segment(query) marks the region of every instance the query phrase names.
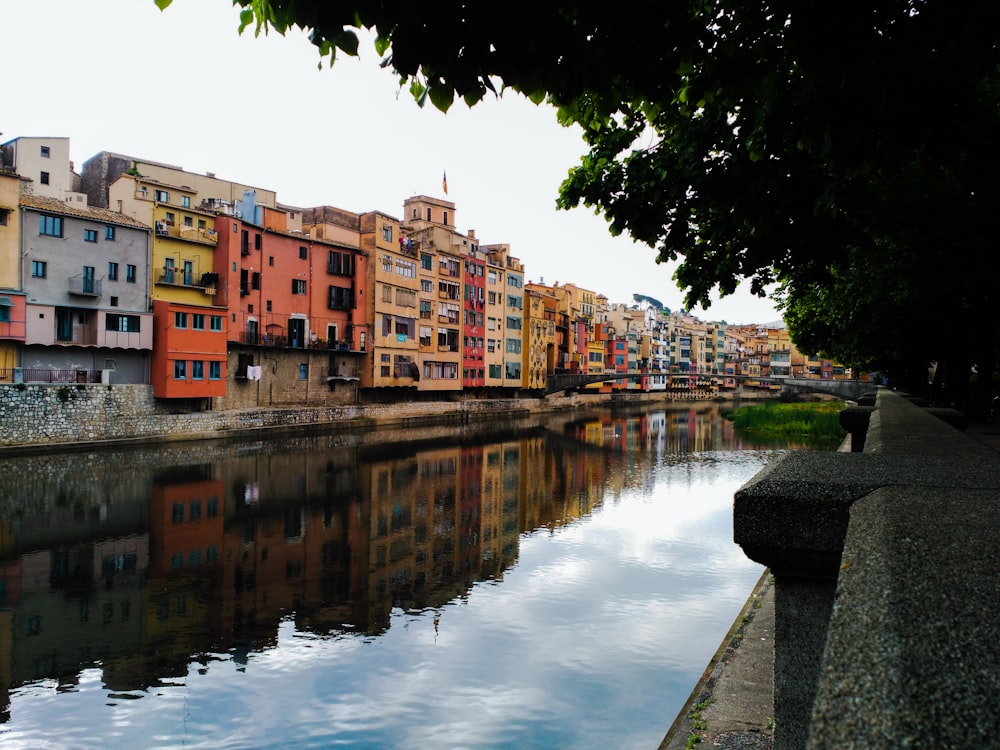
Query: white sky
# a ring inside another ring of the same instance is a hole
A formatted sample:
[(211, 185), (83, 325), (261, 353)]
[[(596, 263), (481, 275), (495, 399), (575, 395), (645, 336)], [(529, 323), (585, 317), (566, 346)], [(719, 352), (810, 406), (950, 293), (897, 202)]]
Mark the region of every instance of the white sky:
[[(558, 186), (586, 150), (577, 130), (560, 127), (552, 110), (511, 94), (468, 108), (458, 101), (446, 116), (429, 105), (420, 110), (390, 71), (379, 68), (375, 50), (363, 42), (360, 60), (341, 56), (333, 68), (317, 69), (318, 53), (301, 32), (255, 38), (251, 30), (238, 35), (238, 11), (226, 0), (177, 0), (163, 13), (149, 0), (38, 0), (4, 4), (0, 65), (4, 79), (0, 143), (21, 136), (68, 137), (77, 172), (88, 158), (105, 149), (276, 191), (279, 202), (300, 207), (331, 205), (357, 212), (377, 210), (402, 218), (402, 202), (411, 195), (424, 194), (455, 201), (457, 231), (475, 230), (480, 243), (509, 243), (532, 281), (573, 283), (606, 295), (611, 302), (631, 303), (633, 293), (645, 294), (676, 310), (682, 307), (682, 295), (672, 278), (673, 265), (656, 265), (654, 251), (625, 237), (611, 237), (605, 220), (583, 207), (566, 212), (554, 208)], [(765, 323), (781, 319), (773, 304), (741, 290), (694, 315), (730, 323)], [(441, 181), (447, 171), (449, 193), (443, 195)]]

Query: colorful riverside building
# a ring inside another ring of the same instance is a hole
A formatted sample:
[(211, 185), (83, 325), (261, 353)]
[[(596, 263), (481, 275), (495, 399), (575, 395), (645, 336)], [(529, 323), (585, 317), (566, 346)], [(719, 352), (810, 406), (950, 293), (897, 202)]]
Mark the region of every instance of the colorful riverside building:
[(225, 396), (227, 375), (227, 309), (214, 303), (220, 280), (215, 261), (218, 238), (215, 213), (200, 207), (199, 195), (183, 181), (183, 175), (170, 175), (176, 182), (142, 175), (138, 168), (133, 168), (132, 174), (120, 174), (108, 187), (108, 203), (153, 230), (150, 267), (152, 307), (155, 325), (155, 344), (149, 381), (157, 398), (187, 399), (194, 405), (207, 406), (209, 399)]
[[(473, 389), (485, 387), (485, 358), (485, 289), (486, 267), (485, 259), (479, 254), (477, 246), (473, 245), (464, 261), (463, 290), (463, 301), (462, 376), (463, 389)], [(474, 240), (474, 233), (470, 232), (470, 238)]]
[(419, 194), (404, 201), (402, 231), (403, 252), (411, 252), (418, 260), (419, 351), (418, 364), (420, 391), (457, 392), (467, 388), (494, 388), (519, 389), (523, 387), (521, 358), (524, 310), (524, 272), (519, 260), (511, 256), (509, 245), (480, 246), (473, 229), (463, 234), (454, 229), (455, 203)]
[(525, 326), (523, 375), (524, 387), (529, 390), (540, 390), (546, 388), (548, 376), (555, 372), (556, 350), (556, 329), (555, 324), (558, 312), (558, 300), (545, 286), (528, 282), (525, 286)]
[(369, 291), (364, 302), (364, 317), (371, 325), (371, 345), (365, 348), (359, 374), (361, 389), (407, 388), (415, 391), (421, 379), (419, 360), (420, 345), (417, 326), (417, 298), (420, 288), (420, 280), (417, 275), (417, 251), (413, 246), (400, 243), (400, 221), (394, 217), (377, 211), (359, 215), (360, 250), (368, 255), (366, 287)]
[(23, 193), (19, 202), (19, 221), (22, 234), (20, 287), (25, 295), (25, 334), (20, 357), (22, 370), (76, 371), (77, 382), (89, 382), (90, 373), (101, 371), (102, 383), (146, 383), (154, 341), (153, 318), (149, 311), (148, 257), (150, 228), (124, 215), (106, 210)]
[(467, 386), (481, 388), (486, 384), (483, 333), (485, 286), (485, 260), (480, 254), (474, 231), (464, 235), (455, 230), (455, 203), (423, 195), (417, 195), (404, 200), (403, 242), (418, 255), (419, 296), (419, 367), (421, 374), (419, 391), (458, 392)]
[[(481, 247), (487, 257), (487, 334), (494, 332), (494, 354), (499, 354), (502, 359), (502, 368), (498, 373), (495, 364), (491, 365), (492, 372), (488, 373), (487, 385), (496, 385), (496, 375), (500, 376), (499, 387), (518, 389), (523, 387), (522, 365), (524, 315), (524, 288), (525, 280), (524, 269), (519, 259), (511, 255), (509, 244), (495, 244)], [(495, 321), (494, 327), (490, 328), (490, 319)]]
[[(301, 211), (257, 205), (254, 192), (249, 190), (231, 212), (219, 213), (216, 219), (219, 239), (216, 261), (220, 282), (215, 301), (229, 311), (228, 351), (233, 385), (226, 397), (226, 405), (240, 407), (303, 404), (321, 405), (356, 401), (359, 361), (369, 338), (365, 327), (357, 318), (357, 300), (365, 297), (366, 256), (358, 248), (357, 214), (348, 218), (347, 226), (334, 226), (329, 207)], [(312, 238), (311, 232), (339, 238), (328, 240)]]
[(88, 205), (69, 157), (69, 138), (17, 138), (2, 145), (0, 182), (0, 369), (3, 380), (13, 379), (16, 366), (20, 377), (34, 380), (37, 371), (60, 380), (88, 381), (98, 371), (107, 383), (146, 383), (153, 336), (148, 294), (149, 230), (126, 215)]
[(18, 367), (18, 351), (23, 346), (26, 335), (26, 299), (21, 287), (20, 212), (18, 208), (19, 204), (21, 179), (14, 171), (0, 168), (0, 382), (13, 380), (14, 368)]

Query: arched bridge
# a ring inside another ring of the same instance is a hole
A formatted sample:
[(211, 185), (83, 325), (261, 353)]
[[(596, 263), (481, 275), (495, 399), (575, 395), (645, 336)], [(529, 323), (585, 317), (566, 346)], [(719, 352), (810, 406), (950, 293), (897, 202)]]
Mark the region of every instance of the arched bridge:
[[(786, 378), (776, 379), (772, 378), (769, 382), (781, 385), (780, 393), (824, 393), (834, 395), (846, 400), (857, 400), (860, 395), (875, 391), (875, 384), (866, 381), (852, 380), (828, 380), (808, 378)], [(592, 384), (625, 380), (638, 380), (645, 377), (650, 377), (652, 373), (630, 372), (631, 373), (595, 374), (563, 373), (550, 374), (547, 378), (543, 395), (566, 391)], [(726, 375), (726, 380), (749, 381), (758, 381), (762, 378), (740, 375)]]

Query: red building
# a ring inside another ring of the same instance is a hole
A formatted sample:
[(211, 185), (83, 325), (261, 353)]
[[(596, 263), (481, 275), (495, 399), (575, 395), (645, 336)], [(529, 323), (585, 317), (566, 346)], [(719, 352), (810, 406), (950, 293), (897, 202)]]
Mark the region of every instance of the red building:
[(463, 322), (462, 367), (462, 388), (482, 387), (486, 384), (484, 359), (486, 330), (484, 316), (486, 292), (485, 272), (486, 268), (485, 260), (480, 258), (475, 250), (464, 260)]

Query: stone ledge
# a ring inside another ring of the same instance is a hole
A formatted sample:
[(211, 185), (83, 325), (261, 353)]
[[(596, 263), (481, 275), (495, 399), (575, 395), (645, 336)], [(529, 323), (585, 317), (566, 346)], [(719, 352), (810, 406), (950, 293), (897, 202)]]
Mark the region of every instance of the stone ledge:
[(749, 557), (773, 569), (778, 599), (775, 664), (775, 748), (931, 747), (988, 746), (1000, 735), (1000, 712), (993, 705), (1000, 690), (1000, 649), (996, 648), (1000, 616), (997, 577), (1000, 572), (1000, 455), (952, 426), (956, 422), (924, 409), (893, 392), (883, 391), (871, 416), (863, 453), (824, 454), (790, 453), (763, 470), (735, 494), (734, 537)]
[(820, 675), (809, 740), (812, 748), (867, 748), (884, 747), (945, 748), (994, 746), (1000, 734), (1000, 713), (995, 700), (1000, 691), (1000, 650), (997, 646), (1000, 599), (998, 595), (1000, 508), (998, 489), (966, 489), (890, 487), (873, 492), (853, 506)]

